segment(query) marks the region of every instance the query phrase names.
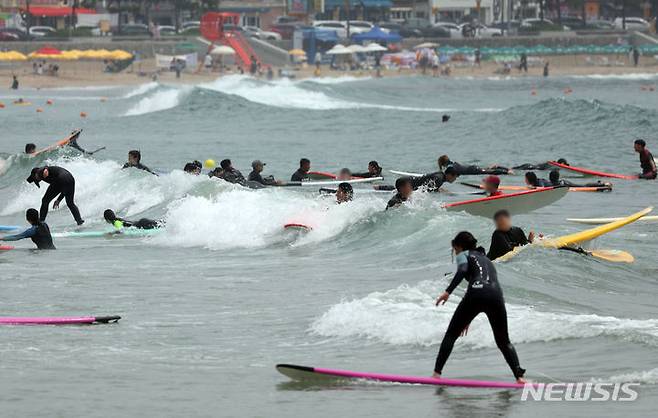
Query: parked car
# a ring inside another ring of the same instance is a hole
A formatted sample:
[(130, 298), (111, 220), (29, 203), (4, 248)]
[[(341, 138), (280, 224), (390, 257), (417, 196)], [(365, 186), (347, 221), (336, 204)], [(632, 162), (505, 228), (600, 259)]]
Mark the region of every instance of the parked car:
[(30, 35), (31, 35), (38, 38), (46, 36), (55, 34), (56, 32), (57, 31), (53, 28), (48, 26), (32, 26), (29, 30)]
[(518, 30), (521, 25), (521, 22), (517, 20), (511, 20), (513, 21), (505, 22), (495, 22), (489, 25), (490, 28), (494, 28), (499, 29), (503, 32), (503, 34), (507, 33), (510, 29), (511, 28), (512, 33), (514, 33)]
[(531, 18), (529, 19), (524, 19), (521, 23), (519, 30), (519, 32), (528, 32), (551, 31), (558, 31), (567, 30), (567, 27), (558, 25), (551, 20), (547, 19)]
[(162, 26), (158, 26), (159, 34), (162, 36), (174, 36), (178, 34), (177, 30), (174, 26), (164, 25), (160, 25)]
[(432, 26), (429, 21), (429, 20), (421, 18), (409, 18), (403, 23), (400, 33), (403, 37), (417, 37), (440, 38), (450, 38), (450, 33), (449, 29), (439, 26)]
[(586, 25), (587, 30), (588, 29), (597, 30), (612, 30), (616, 29), (616, 28), (613, 22), (602, 20), (596, 20), (592, 21), (588, 21)]
[[(637, 17), (625, 17), (625, 30), (642, 31), (649, 31), (650, 25), (645, 19)], [(615, 19), (614, 24), (617, 29), (624, 29), (623, 19), (619, 17)]]
[(14, 35), (21, 41), (27, 41), (34, 40), (35, 36), (29, 34), (24, 30), (17, 28), (0, 28), (1, 31), (5, 33), (9, 33)]
[(120, 36), (151, 36), (148, 26), (144, 24), (124, 24), (114, 32)]
[(395, 33), (401, 34), (400, 32), (402, 29), (402, 25), (398, 23), (392, 22), (381, 22), (377, 24), (382, 30), (384, 30)]
[[(364, 21), (358, 21), (354, 20), (356, 21), (351, 21), (349, 22), (350, 26), (350, 33), (353, 34), (363, 33), (368, 32), (372, 29), (374, 25), (370, 22)], [(345, 26), (347, 26), (347, 22), (344, 22)]]
[(324, 30), (334, 30), (339, 38), (347, 38), (347, 29), (345, 24), (341, 22), (337, 21), (314, 21), (313, 26), (319, 29)]
[(503, 35), (503, 31), (500, 29), (487, 27), (486, 25), (479, 23), (465, 23), (459, 26), (461, 32), (464, 37), (486, 38), (499, 37)]
[(274, 32), (269, 31), (265, 31), (257, 27), (253, 26), (244, 26), (244, 29), (247, 35), (257, 39), (266, 40), (282, 40), (281, 34)]
[(200, 21), (186, 21), (181, 24), (180, 29), (182, 31), (190, 29), (198, 29), (200, 26)]
[(298, 24), (299, 22), (297, 17), (289, 16), (279, 16), (275, 19), (274, 23), (277, 24)]
[(434, 27), (441, 27), (448, 30), (450, 34), (450, 38), (461, 38), (463, 37), (462, 32), (460, 26), (455, 23), (451, 22), (438, 22), (434, 24)]
[(5, 42), (15, 41), (19, 41), (20, 39), (18, 35), (17, 34), (0, 29), (0, 41)]
[(571, 30), (577, 30), (582, 29), (585, 27), (585, 23), (581, 18), (575, 17), (561, 17), (561, 23), (567, 27)]
[(283, 40), (290, 40), (293, 38), (294, 32), (298, 24), (292, 23), (278, 23), (271, 26), (271, 31), (280, 34)]

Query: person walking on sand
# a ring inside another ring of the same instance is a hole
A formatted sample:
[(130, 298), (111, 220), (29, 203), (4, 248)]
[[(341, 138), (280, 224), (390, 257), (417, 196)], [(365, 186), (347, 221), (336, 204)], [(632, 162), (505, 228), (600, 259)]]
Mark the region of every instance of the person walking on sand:
[(549, 61), (545, 61), (543, 69), (543, 75), (544, 77), (548, 77), (549, 75)]
[(13, 78), (12, 81), (11, 89), (16, 90), (18, 90), (19, 86), (19, 82), (16, 75), (12, 75)]

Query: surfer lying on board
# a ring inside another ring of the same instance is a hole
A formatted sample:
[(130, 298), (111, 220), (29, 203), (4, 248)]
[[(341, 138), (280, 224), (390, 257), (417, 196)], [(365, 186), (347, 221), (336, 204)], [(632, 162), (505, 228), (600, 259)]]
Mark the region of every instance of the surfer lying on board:
[[(519, 165), (512, 168), (515, 170), (521, 170), (525, 171), (532, 170), (543, 171), (552, 169), (555, 166), (553, 166), (547, 162), (543, 162), (545, 163), (540, 163), (536, 164), (528, 163)], [(564, 165), (568, 165), (567, 159), (561, 158), (557, 160), (557, 162)]]
[(389, 200), (386, 209), (397, 207), (401, 205), (405, 202), (409, 200), (414, 190), (411, 179), (407, 177), (397, 178), (395, 185), (397, 192), (395, 196)]
[(513, 174), (513, 171), (505, 167), (493, 165), (485, 169), (476, 165), (467, 166), (451, 161), (447, 155), (442, 155), (438, 160), (439, 169), (443, 170), (449, 166), (453, 166), (459, 175), (485, 175), (489, 174), (496, 175)]
[(31, 226), (30, 228), (19, 234), (7, 236), (0, 238), (0, 241), (17, 241), (23, 239), (30, 238), (40, 251), (41, 250), (56, 249), (53, 243), (51, 234), (48, 225), (44, 222), (40, 221), (39, 217), (39, 213), (35, 208), (31, 208), (26, 211), (26, 219)]
[(534, 172), (530, 171), (525, 173), (525, 181), (526, 185), (533, 188), (544, 187), (551, 187), (552, 185), (550, 181), (545, 179), (539, 178), (537, 176)]
[(110, 209), (106, 209), (104, 212), (104, 218), (106, 222), (114, 226), (117, 230), (121, 230), (125, 227), (128, 228), (130, 227), (140, 229), (154, 229), (162, 227), (162, 222), (153, 220), (146, 218), (142, 218), (137, 221), (132, 221), (117, 217), (114, 211)]
[(365, 178), (369, 178), (378, 177), (382, 176), (382, 167), (380, 167), (377, 161), (374, 160), (369, 162), (368, 167), (368, 171), (364, 173), (352, 173), (353, 178), (354, 177)]
[(128, 160), (121, 169), (134, 168), (145, 171), (157, 176), (158, 175), (149, 168), (141, 163), (141, 152), (138, 150), (131, 150), (128, 154)]
[[(88, 151), (82, 148), (77, 142), (77, 137), (68, 142), (68, 146), (77, 150), (81, 152), (82, 154), (90, 156), (100, 151), (105, 149), (105, 147), (102, 147), (93, 151)], [(36, 144), (32, 143), (25, 144), (25, 154), (32, 155), (37, 153), (37, 148)], [(49, 151), (58, 148), (56, 147), (49, 147), (44, 151)]]
[(534, 232), (530, 232), (527, 237), (521, 228), (513, 226), (510, 213), (506, 210), (499, 210), (494, 215), (493, 219), (495, 223), (496, 229), (492, 235), (490, 248), (487, 257), (492, 261), (506, 254), (511, 251), (516, 247), (526, 245), (534, 241)]
[(248, 176), (248, 182), (255, 182), (265, 186), (270, 186), (283, 185), (284, 183), (279, 180), (275, 180), (273, 176), (262, 177), (261, 173), (263, 171), (266, 164), (259, 160), (254, 160), (251, 165), (252, 165), (252, 170)]
[(524, 377), (525, 371), (520, 365), (517, 354), (509, 339), (506, 308), (502, 290), (498, 282), (496, 269), (491, 261), (486, 257), (482, 248), (477, 246), (477, 241), (470, 232), (462, 231), (452, 241), (452, 248), (456, 255), (456, 260), (458, 265), (456, 274), (447, 288), (436, 300), (436, 306), (443, 304), (449, 299), (450, 295), (465, 278), (469, 284), (466, 292), (456, 309), (446, 331), (436, 360), (433, 377), (439, 379), (442, 373), (443, 368), (450, 355), (456, 340), (461, 334), (465, 335), (472, 320), (483, 311), (487, 316), (493, 332), (496, 344), (510, 367), (518, 383), (525, 383)]
[(209, 177), (216, 177), (222, 179), (227, 182), (244, 186), (246, 186), (247, 182), (241, 172), (233, 167), (230, 159), (225, 159), (220, 162), (220, 167), (217, 168), (209, 173)]
[(53, 205), (53, 209), (58, 209), (60, 203), (64, 199), (75, 220), (78, 225), (82, 225), (85, 221), (81, 218), (79, 210), (74, 202), (75, 186), (75, 180), (72, 174), (64, 168), (56, 166), (46, 166), (41, 168), (37, 167), (33, 168), (30, 175), (27, 179), (27, 183), (33, 183), (40, 188), (39, 182), (43, 181), (50, 184), (43, 197), (40, 212), (40, 221), (45, 221), (48, 214), (49, 206), (50, 202), (59, 195)]
[(587, 188), (592, 187), (603, 188), (607, 188), (608, 190), (612, 190), (612, 184), (608, 182), (603, 182), (599, 181), (591, 183), (577, 184), (567, 180), (560, 180), (560, 173), (558, 169), (552, 169), (549, 174), (549, 179), (551, 186), (559, 187), (560, 186), (566, 186), (576, 188)]
[(301, 182), (309, 178), (308, 173), (311, 167), (311, 163), (309, 159), (305, 158), (301, 158), (299, 163), (300, 165), (298, 170), (293, 173), (291, 177), (291, 181), (296, 182)]
[(634, 149), (639, 155), (642, 172), (639, 176), (639, 178), (644, 179), (656, 179), (658, 171), (657, 170), (655, 161), (651, 153), (646, 147), (646, 142), (641, 139), (637, 139), (634, 143)]

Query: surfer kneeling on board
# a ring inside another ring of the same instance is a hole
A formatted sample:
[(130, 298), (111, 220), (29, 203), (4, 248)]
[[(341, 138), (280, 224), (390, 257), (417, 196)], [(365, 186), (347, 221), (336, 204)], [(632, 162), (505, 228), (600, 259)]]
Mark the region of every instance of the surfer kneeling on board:
[(128, 160), (121, 169), (132, 168), (136, 168), (150, 173), (157, 176), (158, 175), (149, 168), (141, 163), (141, 152), (138, 150), (131, 150), (128, 154)]
[(17, 241), (23, 239), (30, 238), (35, 244), (39, 250), (45, 250), (56, 249), (53, 243), (51, 234), (48, 225), (44, 222), (40, 221), (39, 217), (39, 213), (35, 208), (31, 208), (26, 211), (26, 219), (31, 226), (30, 228), (19, 234), (7, 236), (0, 238), (0, 241)]
[(530, 171), (525, 173), (525, 181), (526, 185), (533, 188), (544, 187), (550, 187), (552, 186), (551, 182), (545, 179), (539, 178), (537, 176), (534, 172)]
[(604, 188), (612, 189), (612, 184), (608, 182), (603, 182), (599, 181), (591, 183), (577, 184), (567, 180), (560, 180), (560, 173), (558, 169), (552, 169), (549, 174), (549, 180), (551, 185), (556, 187), (565, 186), (579, 188), (587, 188), (591, 187)]
[(488, 197), (492, 197), (496, 196), (503, 195), (503, 192), (499, 190), (500, 182), (500, 178), (494, 175), (490, 175), (483, 180), (483, 185), (485, 193)]
[(401, 205), (405, 202), (409, 200), (414, 190), (411, 179), (407, 177), (397, 178), (395, 185), (397, 192), (395, 196), (389, 200), (386, 209), (397, 207)]
[(58, 209), (62, 200), (65, 199), (67, 205), (77, 224), (81, 225), (85, 222), (81, 217), (78, 207), (74, 204), (75, 184), (75, 180), (72, 174), (67, 170), (61, 167), (55, 166), (46, 166), (41, 168), (37, 167), (33, 168), (30, 175), (26, 181), (40, 187), (39, 182), (44, 181), (50, 184), (42, 199), (40, 211), (40, 220), (44, 222), (48, 214), (49, 206), (50, 202), (58, 196), (53, 205), (53, 209)]
[(353, 173), (352, 175), (353, 177), (368, 178), (378, 177), (382, 176), (382, 167), (380, 167), (377, 161), (374, 160), (369, 162), (368, 167), (368, 171), (364, 173)]
[(259, 160), (254, 160), (251, 165), (252, 165), (252, 170), (248, 176), (248, 182), (256, 182), (266, 186), (272, 186), (281, 185), (284, 183), (279, 180), (275, 180), (273, 176), (262, 177), (261, 173), (263, 171), (266, 164)]
[(456, 274), (447, 288), (436, 300), (436, 306), (443, 304), (449, 299), (450, 295), (465, 278), (468, 283), (467, 291), (455, 311), (442, 341), (435, 365), (433, 377), (439, 379), (442, 373), (443, 368), (450, 355), (456, 340), (460, 335), (465, 335), (472, 320), (482, 312), (486, 314), (493, 331), (497, 346), (502, 353), (518, 383), (525, 383), (524, 377), (525, 371), (520, 365), (517, 354), (509, 339), (506, 308), (502, 290), (497, 279), (497, 272), (492, 262), (486, 257), (482, 248), (477, 246), (477, 241), (471, 233), (464, 231), (458, 234), (452, 241), (452, 248), (455, 253), (458, 266)]
[(476, 165), (467, 166), (451, 161), (448, 155), (443, 155), (439, 157), (438, 162), (439, 168), (442, 170), (450, 166), (454, 167), (459, 175), (488, 175), (486, 174), (496, 175), (513, 174), (513, 171), (508, 168), (496, 165), (493, 165), (485, 169)]
[(493, 218), (496, 228), (492, 235), (490, 248), (487, 257), (492, 261), (506, 254), (511, 251), (516, 247), (526, 245), (533, 242), (535, 234), (531, 231), (527, 237), (521, 228), (513, 226), (510, 213), (506, 210), (500, 210), (495, 213)]
[(640, 179), (656, 179), (658, 171), (657, 170), (655, 161), (651, 153), (646, 147), (646, 142), (641, 139), (637, 139), (634, 143), (634, 149), (639, 155), (642, 172), (639, 176)]
[(137, 221), (131, 221), (121, 218), (117, 217), (115, 213), (110, 209), (106, 209), (104, 212), (104, 218), (106, 222), (112, 225), (119, 231), (125, 227), (131, 227), (139, 229), (153, 229), (160, 228), (163, 224), (159, 221), (157, 221), (146, 218), (142, 218)]
[(301, 182), (309, 178), (308, 173), (311, 167), (311, 163), (309, 159), (305, 158), (301, 158), (299, 165), (299, 169), (294, 172), (291, 177), (291, 181), (296, 182)]

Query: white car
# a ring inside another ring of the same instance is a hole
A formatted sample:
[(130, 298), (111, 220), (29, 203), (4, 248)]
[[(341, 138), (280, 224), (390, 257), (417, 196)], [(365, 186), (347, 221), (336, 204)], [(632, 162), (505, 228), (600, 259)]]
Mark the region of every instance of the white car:
[[(350, 34), (356, 34), (368, 32), (372, 29), (374, 25), (372, 23), (365, 21), (351, 21), (349, 22), (350, 26)], [(347, 27), (347, 21), (343, 24)]]
[(158, 29), (160, 36), (172, 36), (177, 35), (177, 31), (175, 27), (174, 26), (166, 25), (160, 25), (159, 24)]
[(248, 36), (262, 40), (276, 40), (278, 41), (283, 40), (281, 34), (274, 32), (269, 31), (265, 31), (255, 26), (243, 26), (244, 30)]
[(181, 24), (180, 29), (181, 31), (189, 29), (198, 29), (200, 26), (200, 21), (186, 21)]
[(342, 22), (336, 21), (313, 21), (313, 26), (319, 29), (324, 30), (334, 30), (339, 38), (347, 38), (347, 31), (346, 27)]
[[(481, 24), (463, 24), (459, 26), (462, 35), (464, 31), (464, 27), (468, 25), (475, 26), (475, 38), (487, 38), (498, 37), (503, 36), (503, 30), (496, 28), (490, 28), (485, 25)], [(452, 31), (451, 34), (452, 36)]]
[(454, 23), (448, 22), (438, 22), (433, 25), (435, 27), (441, 27), (449, 31), (450, 33), (450, 38), (454, 38), (452, 39), (459, 38), (463, 38), (463, 36), (462, 31), (460, 26)]
[[(643, 31), (649, 31), (650, 25), (645, 19), (637, 17), (625, 17), (626, 25), (626, 30)], [(623, 19), (619, 17), (615, 19), (614, 24), (615, 28), (619, 29), (623, 29)]]
[(44, 37), (47, 35), (51, 34), (55, 34), (56, 32), (54, 28), (47, 26), (32, 26), (29, 30), (29, 34), (36, 37)]

